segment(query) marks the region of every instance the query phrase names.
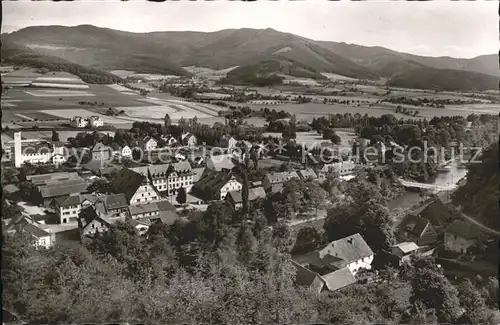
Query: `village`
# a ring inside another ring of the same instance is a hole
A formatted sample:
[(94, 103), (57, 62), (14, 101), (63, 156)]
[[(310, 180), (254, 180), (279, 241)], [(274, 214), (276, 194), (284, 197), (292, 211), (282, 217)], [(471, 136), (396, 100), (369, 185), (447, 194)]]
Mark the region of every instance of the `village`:
[[(21, 132), (15, 132), (13, 143), (8, 143), (7, 163), (13, 164), (3, 170), (13, 183), (3, 184), (7, 207), (16, 205), (20, 208), (11, 217), (2, 219), (7, 233), (21, 232), (29, 235), (36, 247), (48, 249), (62, 241), (68, 240), (86, 243), (108, 231), (118, 222), (125, 222), (133, 226), (138, 236), (148, 237), (149, 228), (154, 224), (172, 225), (181, 220), (186, 220), (217, 202), (225, 201), (235, 210), (259, 209), (266, 201), (276, 201), (297, 182), (312, 185), (315, 189), (306, 188), (309, 196), (304, 207), (290, 209), (284, 214), (274, 210), (276, 221), (286, 221), (290, 227), (302, 227), (321, 222), (327, 217), (327, 211), (336, 205), (324, 184), (332, 181), (342, 183), (344, 188), (368, 170), (382, 166), (378, 163), (361, 164), (357, 159), (346, 160), (342, 158), (325, 163), (312, 163), (308, 155), (302, 163), (283, 156), (284, 145), (272, 141), (252, 142), (225, 135), (219, 141), (220, 147), (210, 147), (199, 143), (196, 136), (188, 132), (176, 137), (169, 134), (145, 137), (133, 141), (130, 146), (107, 145), (98, 140), (90, 147), (68, 148), (58, 141), (21, 139)], [(316, 291), (335, 291), (360, 281), (360, 275), (376, 281), (378, 272), (389, 266), (398, 269), (417, 257), (434, 256), (446, 263), (450, 273), (456, 274), (456, 266), (471, 261), (471, 253), (491, 250), (495, 244), (492, 233), (463, 219), (438, 193), (430, 194), (394, 225), (397, 241), (382, 249), (371, 248), (359, 233), (337, 239), (308, 252), (299, 248), (291, 257), (296, 270), (296, 284), (311, 287)], [(257, 170), (257, 165), (261, 165), (261, 177), (248, 177), (252, 169)], [(378, 148), (383, 147), (383, 152), (402, 147), (396, 144), (391, 148), (379, 143)], [(339, 191), (335, 196), (342, 201), (346, 194)], [(462, 267), (462, 273), (478, 271)]]

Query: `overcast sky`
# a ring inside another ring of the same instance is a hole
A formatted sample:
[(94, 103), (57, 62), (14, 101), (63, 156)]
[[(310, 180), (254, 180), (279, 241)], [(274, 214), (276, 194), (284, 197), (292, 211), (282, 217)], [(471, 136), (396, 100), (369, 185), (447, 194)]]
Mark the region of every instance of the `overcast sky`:
[(149, 3), (142, 0), (123, 2), (101, 0), (73, 2), (25, 1), (3, 1), (2, 32), (11, 32), (28, 26), (41, 25), (62, 25), (71, 26), (87, 24), (135, 32), (180, 30), (211, 31), (232, 28), (270, 28), (299, 35), (317, 40), (337, 41), (370, 46), (381, 46), (404, 52), (432, 56), (473, 57), (478, 55), (497, 53), (499, 45), (498, 1), (475, 1), (471, 2), (442, 0), (426, 2), (383, 1), (371, 2), (328, 2), (324, 0), (310, 0), (298, 2), (283, 1), (231, 2), (224, 1), (202, 2), (189, 2), (185, 1), (158, 3)]

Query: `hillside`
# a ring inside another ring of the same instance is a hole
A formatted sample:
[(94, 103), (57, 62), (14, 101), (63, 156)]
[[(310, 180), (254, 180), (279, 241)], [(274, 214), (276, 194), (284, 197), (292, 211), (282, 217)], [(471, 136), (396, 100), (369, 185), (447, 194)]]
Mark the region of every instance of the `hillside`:
[(63, 71), (77, 76), (87, 83), (103, 84), (117, 83), (122, 79), (108, 72), (97, 69), (91, 68), (76, 64), (54, 56), (49, 56), (37, 53), (25, 47), (3, 40), (1, 46), (1, 56), (2, 64), (9, 64), (19, 66), (37, 68), (45, 68), (51, 71)]
[(499, 206), (500, 188), (499, 190), (500, 181), (498, 154), (499, 147), (497, 142), (485, 151), (480, 159), (481, 163), (471, 164), (466, 178), (467, 181), (465, 185), (457, 189), (453, 196), (453, 201), (457, 206), (461, 205), (464, 212), (475, 218), (475, 219), (496, 230), (500, 230)]
[(2, 38), (28, 47), (37, 53), (59, 57), (71, 62), (90, 67), (108, 70), (131, 70), (144, 73), (190, 75), (182, 66), (192, 66), (205, 67), (219, 70), (240, 65), (240, 70), (233, 72), (232, 80), (238, 81), (236, 76), (240, 75), (245, 79), (250, 68), (257, 69), (250, 76), (264, 73), (279, 74), (290, 71), (292, 76), (320, 78), (320, 73), (330, 72), (357, 79), (396, 78), (397, 83), (409, 84), (397, 78), (407, 78), (404, 73), (417, 73), (418, 84), (422, 88), (436, 88), (432, 82), (421, 86), (423, 79), (422, 74), (438, 74), (438, 70), (433, 72), (428, 69), (447, 69), (473, 72), (472, 74), (459, 74), (465, 79), (459, 88), (468, 87), (474, 89), (473, 84), (480, 78), (474, 72), (500, 76), (497, 55), (485, 55), (470, 59), (459, 59), (447, 57), (426, 57), (403, 53), (380, 47), (369, 47), (360, 45), (312, 40), (299, 36), (270, 29), (231, 29), (214, 32), (175, 31), (169, 32), (133, 33), (86, 25), (76, 27), (50, 26), (29, 27), (10, 34), (2, 34)]
[(388, 85), (398, 87), (406, 88), (431, 89), (449, 91), (478, 91), (498, 89), (499, 83), (498, 77), (493, 76), (480, 73), (465, 71), (446, 69), (420, 68), (404, 72), (391, 78), (387, 83)]
[(74, 63), (94, 68), (109, 70), (121, 69), (134, 71), (142, 73), (189, 76), (188, 72), (181, 67), (165, 58), (165, 52), (173, 52), (160, 44), (153, 43), (143, 34), (138, 34), (118, 31), (87, 25), (74, 27), (52, 26), (29, 27), (13, 33), (1, 36), (2, 38), (25, 46), (43, 55), (56, 56)]
[(449, 57), (429, 57), (416, 55), (394, 51), (386, 48), (376, 46), (372, 47), (350, 44), (334, 42), (326, 42), (320, 41), (320, 45), (340, 55), (350, 59), (352, 61), (379, 74), (384, 77), (390, 77), (415, 68), (427, 67), (439, 69), (451, 69), (468, 71), (500, 76), (499, 62), (498, 55), (495, 54), (479, 56), (471, 59), (460, 59)]

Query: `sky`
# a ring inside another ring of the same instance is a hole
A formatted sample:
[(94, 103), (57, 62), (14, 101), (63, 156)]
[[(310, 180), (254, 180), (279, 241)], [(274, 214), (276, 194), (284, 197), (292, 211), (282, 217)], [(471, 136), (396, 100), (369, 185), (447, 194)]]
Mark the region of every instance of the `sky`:
[(386, 1), (352, 2), (348, 1), (330, 2), (323, 0), (289, 1), (261, 1), (251, 2), (229, 1), (192, 1), (182, 0), (173, 2), (155, 3), (138, 0), (123, 2), (112, 0), (83, 0), (75, 2), (22, 1), (3, 1), (2, 33), (14, 31), (28, 26), (45, 25), (56, 25), (73, 26), (86, 24), (134, 32), (167, 31), (213, 31), (232, 28), (271, 28), (317, 40), (344, 42), (368, 46), (381, 46), (398, 51), (428, 56), (446, 56), (468, 58), (480, 55), (498, 53), (499, 45), (498, 1), (485, 0), (472, 2), (439, 0), (426, 2)]

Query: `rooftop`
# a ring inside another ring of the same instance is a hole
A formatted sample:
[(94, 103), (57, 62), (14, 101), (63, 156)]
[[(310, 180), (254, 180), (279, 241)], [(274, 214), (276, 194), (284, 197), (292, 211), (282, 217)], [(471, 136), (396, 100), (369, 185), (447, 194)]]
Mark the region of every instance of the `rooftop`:
[(419, 247), (416, 243), (412, 242), (403, 242), (392, 246), (392, 247), (397, 248), (399, 248), (402, 252), (406, 254), (414, 251), (419, 249)]
[(475, 240), (483, 238), (486, 234), (478, 227), (466, 221), (462, 220), (456, 220), (448, 226), (445, 230), (445, 232), (456, 236), (462, 238), (469, 240)]

